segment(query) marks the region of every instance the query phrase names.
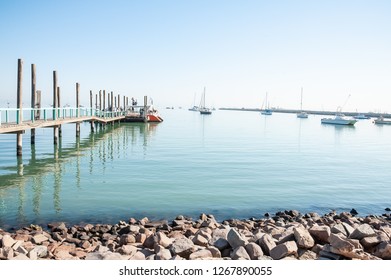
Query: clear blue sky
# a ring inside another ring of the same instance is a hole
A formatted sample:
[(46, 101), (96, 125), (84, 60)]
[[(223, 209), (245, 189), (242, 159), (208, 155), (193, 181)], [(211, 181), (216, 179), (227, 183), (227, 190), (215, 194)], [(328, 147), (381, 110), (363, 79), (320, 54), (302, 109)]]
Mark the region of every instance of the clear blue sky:
[(0, 107), (16, 103), (16, 85), (17, 59), (22, 58), (24, 62), (24, 103), (28, 106), (30, 95), (30, 65), (35, 62), (37, 69), (37, 87), (43, 91), (43, 105), (52, 103), (52, 71), (56, 69), (62, 94), (62, 103), (74, 105), (75, 83), (81, 83), (82, 104), (88, 106), (90, 88), (95, 93), (101, 88), (141, 100), (144, 95), (152, 96), (156, 107), (175, 106), (191, 107), (195, 93), (198, 101), (205, 85), (207, 94), (207, 103), (216, 107), (260, 107), (267, 91), (271, 106), (287, 108), (298, 108), (300, 104), (300, 87), (304, 89), (303, 108), (333, 110), (342, 105), (350, 94), (350, 98), (344, 109), (349, 110), (391, 112), (391, 1), (371, 0), (283, 1), (243, 0), (239, 1), (219, 0), (199, 1), (30, 1), (0, 1)]

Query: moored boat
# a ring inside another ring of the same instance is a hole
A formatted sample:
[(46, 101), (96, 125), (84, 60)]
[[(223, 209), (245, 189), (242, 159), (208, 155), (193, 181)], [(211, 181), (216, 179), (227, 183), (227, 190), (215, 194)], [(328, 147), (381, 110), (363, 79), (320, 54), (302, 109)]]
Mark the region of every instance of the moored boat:
[(263, 103), (260, 111), (262, 115), (272, 115), (272, 111), (273, 112), (269, 107), (268, 100), (267, 101), (268, 93), (266, 93), (265, 99)]
[(302, 106), (303, 92), (303, 88), (301, 88), (301, 101), (300, 105), (301, 105), (300, 111), (301, 112), (297, 113), (297, 117), (300, 118), (308, 118), (308, 114), (304, 111), (302, 110)]
[(344, 125), (354, 125), (357, 121), (358, 120), (347, 118), (342, 114), (341, 113), (337, 113), (334, 118), (322, 118), (321, 121), (322, 124), (327, 124)]
[(384, 124), (391, 125), (391, 119), (386, 119), (382, 116), (379, 117), (375, 120), (374, 121), (375, 124)]
[(353, 118), (358, 119), (370, 119), (370, 117), (369, 117), (364, 114), (358, 114), (354, 116), (353, 117)]
[(204, 90), (201, 100), (200, 105), (198, 109), (199, 113), (204, 115), (208, 115), (212, 114), (212, 113), (211, 109), (205, 106), (205, 88), (204, 86)]

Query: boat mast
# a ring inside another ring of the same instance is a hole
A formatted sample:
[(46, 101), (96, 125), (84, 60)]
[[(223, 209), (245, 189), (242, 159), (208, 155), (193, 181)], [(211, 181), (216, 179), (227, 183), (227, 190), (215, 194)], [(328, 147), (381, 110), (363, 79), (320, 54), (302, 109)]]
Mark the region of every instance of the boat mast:
[(301, 87), (301, 105), (300, 109), (302, 112), (302, 105), (303, 91), (303, 87)]

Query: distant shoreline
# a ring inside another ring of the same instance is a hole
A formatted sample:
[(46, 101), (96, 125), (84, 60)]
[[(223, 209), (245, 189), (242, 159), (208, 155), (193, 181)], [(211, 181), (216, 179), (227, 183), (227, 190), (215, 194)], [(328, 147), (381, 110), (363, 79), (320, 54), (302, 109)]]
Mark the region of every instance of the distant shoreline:
[[(334, 111), (330, 111), (308, 110), (303, 110), (289, 109), (273, 108), (272, 111), (278, 113), (287, 113), (296, 114), (302, 111), (304, 111), (308, 113), (308, 114), (319, 115), (334, 115), (337, 113)], [(391, 114), (380, 113), (368, 112), (352, 112), (342, 111), (344, 112), (340, 112), (346, 116), (354, 116), (359, 114), (363, 114), (367, 116), (372, 118), (376, 118), (382, 116), (386, 118), (391, 118)], [(244, 111), (259, 112), (262, 110), (258, 108), (237, 108), (224, 107), (218, 109), (220, 110), (235, 111)]]

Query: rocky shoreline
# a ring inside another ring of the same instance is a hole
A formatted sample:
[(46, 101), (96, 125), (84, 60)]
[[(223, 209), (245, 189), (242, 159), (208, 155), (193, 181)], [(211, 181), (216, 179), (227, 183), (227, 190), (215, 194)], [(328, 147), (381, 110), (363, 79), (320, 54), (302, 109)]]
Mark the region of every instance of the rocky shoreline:
[(247, 260), (285, 260), (289, 259), (308, 260), (349, 260), (353, 259), (368, 260), (391, 260), (391, 217), (389, 213), (378, 216), (357, 217), (354, 211), (341, 213), (331, 212), (322, 216), (315, 213), (302, 214), (294, 210), (279, 212), (272, 216), (267, 213), (263, 219), (252, 218), (245, 220), (232, 219), (219, 222), (211, 215), (201, 214), (197, 221), (180, 215), (174, 221), (149, 221), (148, 217), (140, 220), (132, 218), (127, 221), (121, 221), (115, 225), (103, 224), (94, 224), (76, 225), (68, 227), (63, 223), (48, 224), (48, 231), (34, 225), (10, 232), (0, 229), (0, 260), (31, 260), (44, 259), (67, 260), (210, 260), (218, 259)]

